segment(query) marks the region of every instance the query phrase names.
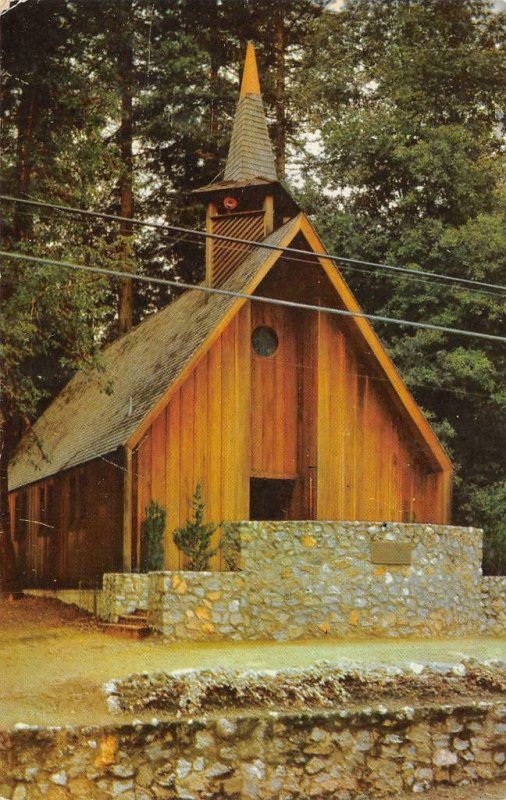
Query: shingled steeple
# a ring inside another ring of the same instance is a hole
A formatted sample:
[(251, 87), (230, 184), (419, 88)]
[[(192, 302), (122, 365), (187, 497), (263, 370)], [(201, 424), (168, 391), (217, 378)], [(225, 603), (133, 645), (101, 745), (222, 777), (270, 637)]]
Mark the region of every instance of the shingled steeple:
[(229, 151), (224, 176), (225, 181), (240, 181), (261, 178), (271, 181), (278, 181), (273, 151), (269, 137), (261, 93), (254, 47), (250, 41), (247, 46), (244, 69), (238, 106), (236, 112)]
[[(248, 42), (238, 105), (236, 112), (229, 151), (222, 182), (215, 183), (193, 191), (207, 202), (206, 231), (221, 236), (253, 241), (260, 241), (299, 212), (298, 207), (280, 182), (277, 175), (273, 150), (268, 131), (261, 93), (254, 46)], [(206, 243), (206, 280), (209, 286), (222, 286), (251, 250), (251, 246), (219, 239), (207, 238)]]

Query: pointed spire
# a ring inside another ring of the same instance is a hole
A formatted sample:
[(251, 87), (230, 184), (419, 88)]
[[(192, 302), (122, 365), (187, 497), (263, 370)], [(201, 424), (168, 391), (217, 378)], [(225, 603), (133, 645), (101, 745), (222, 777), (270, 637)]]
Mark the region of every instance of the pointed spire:
[(226, 164), (224, 177), (225, 181), (242, 181), (260, 177), (272, 181), (278, 181), (272, 147), (269, 137), (261, 95), (254, 46), (250, 41), (247, 48), (239, 101), (235, 117), (230, 147)]
[(252, 42), (248, 42), (247, 47), (240, 93), (240, 97), (243, 97), (249, 94), (256, 95), (261, 95), (260, 85), (255, 50)]

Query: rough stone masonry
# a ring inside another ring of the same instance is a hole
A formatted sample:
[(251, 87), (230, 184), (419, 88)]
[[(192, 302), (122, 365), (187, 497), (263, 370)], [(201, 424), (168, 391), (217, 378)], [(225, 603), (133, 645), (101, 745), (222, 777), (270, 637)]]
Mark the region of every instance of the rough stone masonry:
[[(359, 522), (312, 522), (254, 522), (238, 523), (229, 529), (236, 538), (236, 571), (217, 573), (190, 572), (152, 573), (148, 576), (148, 619), (152, 627), (172, 639), (295, 639), (306, 637), (365, 635), (380, 636), (405, 636), (462, 635), (481, 632), (483, 624), (481, 558), (483, 533), (477, 529), (446, 526), (392, 523), (381, 525)], [(404, 553), (403, 563), (394, 563), (396, 550)]]
[(438, 705), (417, 709), (406, 707), (392, 711), (383, 706), (358, 710), (343, 709), (320, 713), (279, 713), (230, 715), (134, 724), (103, 728), (39, 728), (21, 725), (11, 732), (0, 733), (0, 796), (9, 800), (171, 800), (222, 800), (226, 798), (255, 798), (259, 800), (306, 800), (313, 797), (352, 800), (360, 797), (391, 798), (401, 789), (421, 793), (438, 784), (462, 785), (475, 781), (499, 780), (506, 776), (506, 704), (484, 702), (472, 705)]

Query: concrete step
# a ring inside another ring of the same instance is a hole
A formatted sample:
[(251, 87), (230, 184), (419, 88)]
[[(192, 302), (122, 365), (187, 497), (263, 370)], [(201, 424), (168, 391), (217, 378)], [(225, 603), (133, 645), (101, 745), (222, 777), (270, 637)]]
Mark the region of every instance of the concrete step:
[(153, 631), (146, 625), (141, 623), (135, 624), (133, 622), (123, 623), (124, 622), (110, 623), (104, 622), (99, 625), (102, 631), (111, 635), (123, 638), (127, 638), (135, 640), (146, 638)]
[(132, 625), (136, 625), (140, 624), (147, 625), (147, 612), (137, 611), (130, 614), (120, 616), (117, 621), (122, 624)]

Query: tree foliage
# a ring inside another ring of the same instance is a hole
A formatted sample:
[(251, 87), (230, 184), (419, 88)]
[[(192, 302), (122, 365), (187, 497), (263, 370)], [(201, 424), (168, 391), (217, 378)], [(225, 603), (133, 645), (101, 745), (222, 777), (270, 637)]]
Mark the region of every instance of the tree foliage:
[(209, 559), (218, 552), (219, 547), (214, 548), (210, 547), (211, 538), (220, 526), (212, 523), (204, 523), (204, 516), (205, 504), (204, 504), (201, 484), (197, 483), (191, 502), (191, 517), (184, 525), (173, 532), (173, 538), (175, 545), (188, 557), (187, 569), (195, 571), (204, 571), (208, 569)]
[[(504, 294), (490, 290), (466, 289), (416, 276), (419, 269), (503, 285), (506, 265), (503, 107), (506, 87), (505, 16), (494, 13), (486, 0), (395, 0), (348, 0), (341, 14), (324, 16), (316, 30), (312, 48), (307, 50), (301, 97), (314, 97), (310, 122), (321, 138), (321, 155), (314, 159), (311, 179), (307, 182), (303, 199), (312, 212), (331, 250), (344, 256), (405, 266), (413, 271), (412, 276), (391, 278), (379, 269), (343, 271), (366, 311), (491, 334), (504, 331)], [(385, 325), (379, 330), (402, 374), (449, 451), (456, 467), (455, 522), (481, 524), (483, 508), (490, 532), (500, 507), (497, 480), (506, 477), (506, 430), (503, 422), (506, 400), (504, 344), (477, 339)]]
[(165, 555), (164, 538), (166, 519), (166, 510), (157, 502), (152, 500), (146, 511), (145, 529), (146, 537), (146, 549), (144, 565), (144, 572), (164, 570), (165, 560)]

